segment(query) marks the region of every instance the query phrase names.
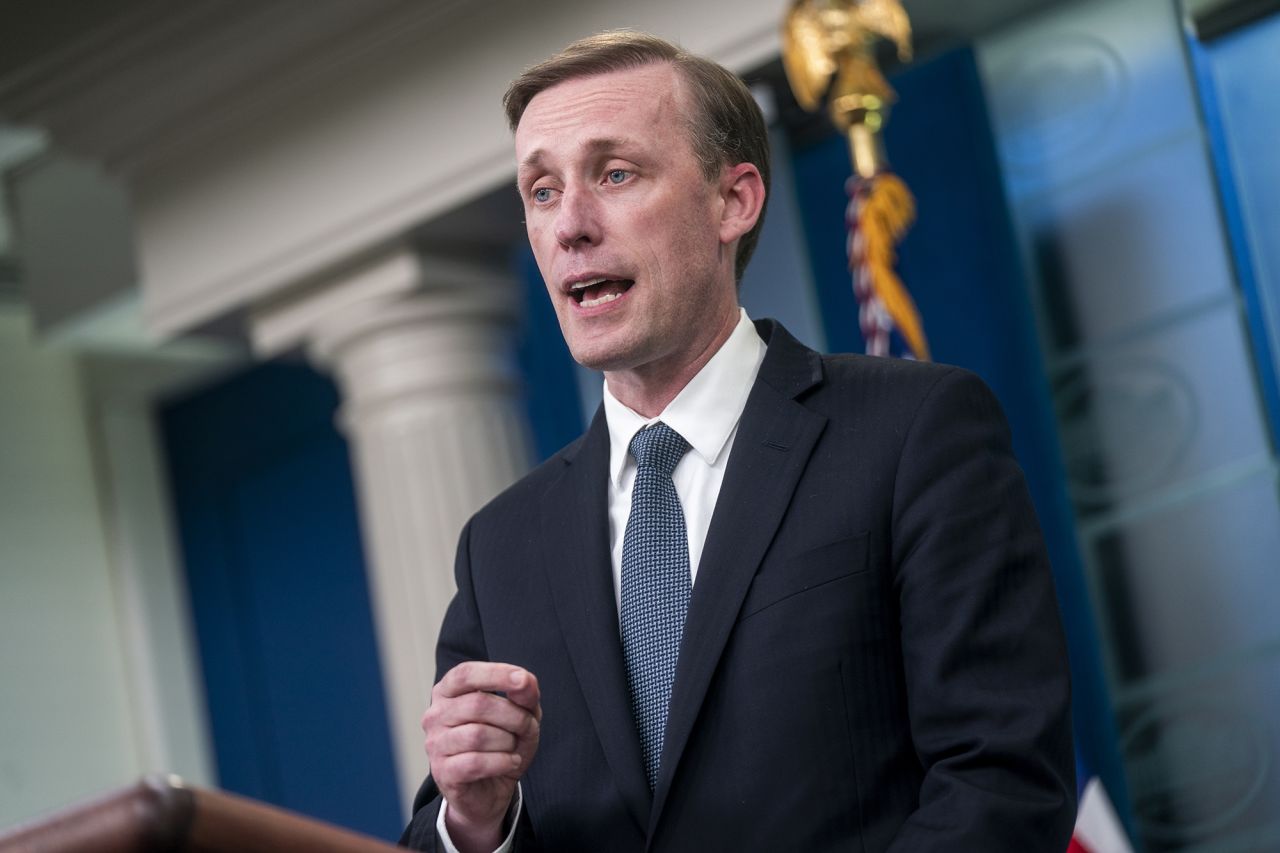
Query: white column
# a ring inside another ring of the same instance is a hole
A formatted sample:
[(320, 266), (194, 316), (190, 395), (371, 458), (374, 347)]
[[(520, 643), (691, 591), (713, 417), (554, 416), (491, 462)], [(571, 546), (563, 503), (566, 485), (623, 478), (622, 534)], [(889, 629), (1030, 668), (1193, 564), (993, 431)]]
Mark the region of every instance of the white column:
[(351, 446), (388, 709), (402, 797), (406, 807), (428, 769), (418, 722), (428, 700), (435, 673), (434, 651), (441, 620), (454, 591), (453, 566), (459, 531), (472, 513), (528, 469), (527, 421), (518, 406), (518, 377), (512, 354), (513, 326), (520, 300), (518, 287), (491, 272), (423, 258), (408, 249), (398, 249), (346, 273), (343, 277), (260, 312), (255, 327), (260, 347), (272, 350), (302, 331), (313, 361), (334, 374), (344, 394), (340, 420)]

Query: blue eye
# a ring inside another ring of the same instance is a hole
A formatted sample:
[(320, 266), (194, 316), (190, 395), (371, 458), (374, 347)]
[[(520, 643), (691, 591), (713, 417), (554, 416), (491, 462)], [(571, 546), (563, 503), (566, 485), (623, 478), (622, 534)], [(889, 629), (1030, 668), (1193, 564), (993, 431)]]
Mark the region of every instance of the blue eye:
[(532, 194), (534, 200), (539, 203), (543, 203), (550, 200), (551, 189), (545, 187), (535, 188)]
[(620, 169), (614, 169), (609, 172), (607, 178), (608, 181), (613, 184), (619, 184), (625, 181), (629, 174), (626, 170)]

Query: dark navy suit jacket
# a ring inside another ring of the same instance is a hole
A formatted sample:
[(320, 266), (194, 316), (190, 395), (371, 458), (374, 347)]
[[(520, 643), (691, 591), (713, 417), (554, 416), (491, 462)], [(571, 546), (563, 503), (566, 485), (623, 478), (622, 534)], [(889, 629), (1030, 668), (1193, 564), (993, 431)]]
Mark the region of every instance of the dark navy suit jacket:
[[(462, 533), (456, 569), (458, 590), (443, 625), (437, 653), (440, 675), (463, 660), (485, 659), (522, 665), (539, 678), (544, 714), (539, 751), (523, 779), (524, 807), (517, 831), (517, 849), (549, 851), (1019, 851), (1063, 851), (1067, 845), (1075, 809), (1067, 659), (1046, 552), (1000, 408), (982, 381), (958, 368), (860, 356), (822, 356), (802, 346), (774, 322), (756, 324), (769, 349), (742, 416), (700, 564), (681, 647), (659, 779), (650, 793), (629, 706), (610, 562), (606, 497), (609, 438), (602, 412), (583, 436), (479, 511)], [(401, 843), (434, 850), (439, 794), (428, 778)]]

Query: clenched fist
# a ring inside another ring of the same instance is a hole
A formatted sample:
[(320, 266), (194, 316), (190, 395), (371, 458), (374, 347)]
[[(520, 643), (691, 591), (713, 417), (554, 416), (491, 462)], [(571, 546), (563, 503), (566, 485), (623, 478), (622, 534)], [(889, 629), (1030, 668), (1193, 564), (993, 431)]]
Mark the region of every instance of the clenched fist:
[(454, 666), (433, 688), (431, 704), (421, 720), (433, 778), (447, 802), (446, 825), (451, 839), (461, 852), (494, 850), (503, 840), (502, 824), (519, 779), (532, 760), (538, 746), (541, 715), (539, 686), (533, 674), (511, 664), (471, 661)]

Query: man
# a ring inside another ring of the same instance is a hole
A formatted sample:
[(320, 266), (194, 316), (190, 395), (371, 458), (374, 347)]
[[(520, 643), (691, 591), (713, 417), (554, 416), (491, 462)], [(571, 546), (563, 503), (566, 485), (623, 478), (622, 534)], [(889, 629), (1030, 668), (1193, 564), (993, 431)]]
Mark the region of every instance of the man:
[(726, 70), (647, 35), (608, 33), (576, 43), (517, 79), (506, 96), (529, 238), (574, 359), (605, 372), (605, 402), (586, 434), (478, 512), (461, 535), (456, 593), (440, 635), (438, 682), (423, 723), (432, 768), (402, 842), (424, 849), (586, 851), (690, 850), (1059, 851), (1065, 848), (1075, 808), (1065, 652), (1044, 548), (998, 407), (981, 381), (954, 368), (856, 356), (821, 357), (772, 322), (751, 325), (737, 304), (736, 284), (756, 242), (768, 186), (767, 135), (760, 113), (744, 86)]

